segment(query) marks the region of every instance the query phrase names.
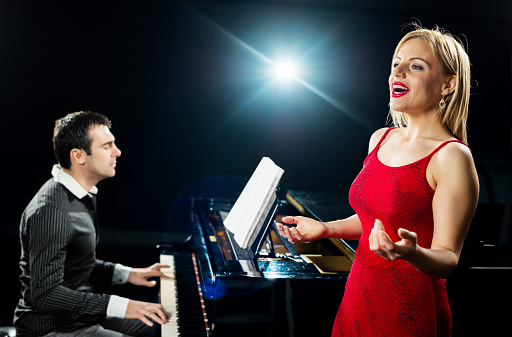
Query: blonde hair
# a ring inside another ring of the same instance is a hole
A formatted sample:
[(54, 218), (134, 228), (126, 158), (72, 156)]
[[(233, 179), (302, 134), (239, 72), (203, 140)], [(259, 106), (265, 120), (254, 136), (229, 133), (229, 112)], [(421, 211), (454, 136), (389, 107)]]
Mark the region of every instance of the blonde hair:
[[(442, 75), (447, 76), (456, 75), (456, 86), (454, 91), (445, 97), (446, 107), (438, 110), (438, 115), (442, 122), (456, 138), (467, 144), (467, 122), (470, 93), (470, 63), (469, 58), (461, 42), (450, 34), (437, 27), (431, 30), (422, 28), (415, 24), (415, 29), (404, 36), (396, 47), (394, 55), (395, 56), (404, 43), (412, 39), (418, 38), (424, 40), (431, 48), (433, 52), (435, 60), (441, 69)], [(407, 121), (405, 116), (400, 112), (390, 109), (390, 114), (394, 126), (403, 127), (407, 126)]]

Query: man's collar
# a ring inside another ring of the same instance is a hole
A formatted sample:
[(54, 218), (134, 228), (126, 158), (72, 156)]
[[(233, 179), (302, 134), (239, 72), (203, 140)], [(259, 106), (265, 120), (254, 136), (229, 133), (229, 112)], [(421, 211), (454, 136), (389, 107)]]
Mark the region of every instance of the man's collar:
[(70, 175), (64, 171), (60, 165), (57, 164), (52, 167), (52, 175), (55, 181), (63, 185), (78, 198), (81, 199), (87, 195), (91, 197), (93, 196), (90, 194), (97, 194), (98, 188), (94, 185), (88, 192)]

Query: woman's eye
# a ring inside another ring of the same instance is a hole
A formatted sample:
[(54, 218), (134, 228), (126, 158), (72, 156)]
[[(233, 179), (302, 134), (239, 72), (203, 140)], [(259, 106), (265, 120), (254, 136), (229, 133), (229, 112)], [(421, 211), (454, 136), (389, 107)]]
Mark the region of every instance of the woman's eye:
[(421, 70), (424, 68), (422, 66), (418, 65), (412, 65), (411, 67), (416, 70)]
[(396, 68), (398, 65), (398, 63), (393, 63), (392, 66), (392, 68)]

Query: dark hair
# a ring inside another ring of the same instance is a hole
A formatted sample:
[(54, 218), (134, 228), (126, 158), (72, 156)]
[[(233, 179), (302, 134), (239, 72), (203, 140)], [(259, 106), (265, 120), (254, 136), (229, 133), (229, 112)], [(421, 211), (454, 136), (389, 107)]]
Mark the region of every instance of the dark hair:
[(89, 131), (92, 127), (104, 125), (110, 128), (111, 124), (110, 120), (105, 116), (96, 112), (86, 111), (80, 111), (71, 113), (55, 121), (55, 125), (53, 135), (53, 145), (55, 157), (62, 168), (68, 169), (71, 167), (70, 156), (71, 149), (84, 149), (89, 156), (92, 153), (90, 148), (92, 140), (89, 135)]

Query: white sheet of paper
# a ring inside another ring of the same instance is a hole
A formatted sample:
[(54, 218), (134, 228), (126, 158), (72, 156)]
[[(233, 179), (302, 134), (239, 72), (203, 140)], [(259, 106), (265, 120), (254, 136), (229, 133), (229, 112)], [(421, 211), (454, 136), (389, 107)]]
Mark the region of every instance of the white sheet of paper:
[(247, 248), (250, 239), (261, 220), (262, 217), (266, 217), (265, 210), (268, 204), (274, 196), (277, 185), (284, 171), (278, 166), (268, 157), (263, 157), (258, 166), (254, 172), (235, 203), (233, 207), (224, 221), (224, 225), (234, 234), (236, 241), (240, 247)]

